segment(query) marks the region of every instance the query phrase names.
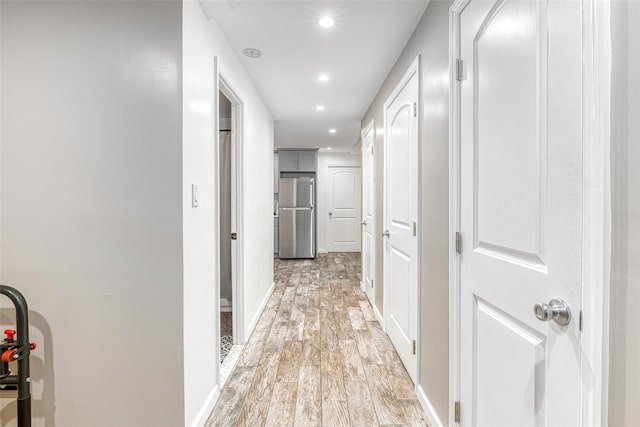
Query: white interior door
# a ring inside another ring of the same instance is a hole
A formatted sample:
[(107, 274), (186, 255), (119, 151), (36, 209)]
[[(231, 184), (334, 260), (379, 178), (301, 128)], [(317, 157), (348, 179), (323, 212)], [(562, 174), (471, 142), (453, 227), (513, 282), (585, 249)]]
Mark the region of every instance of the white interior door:
[[(460, 213), (462, 244), (461, 267), (460, 370), (461, 424), (467, 426), (580, 426), (580, 347), (579, 318), (581, 295), (581, 196), (582, 192), (581, 91), (581, 3), (570, 1), (471, 0), (460, 13), (460, 47), (463, 64), (460, 119), (461, 185)], [(548, 303), (553, 299), (565, 300), (573, 314), (566, 327), (553, 320), (540, 321), (534, 313), (534, 303)]]
[(374, 145), (374, 127), (370, 126), (363, 134), (362, 145), (363, 201), (362, 242), (362, 281), (365, 292), (372, 302), (374, 299), (375, 254), (375, 223), (374, 219), (375, 203), (375, 168)]
[(360, 167), (344, 167), (328, 166), (327, 206), (328, 210), (327, 233), (327, 251), (332, 252), (360, 252), (361, 248), (361, 174)]
[(415, 383), (417, 370), (416, 347), (418, 319), (417, 307), (418, 287), (418, 250), (417, 227), (419, 194), (418, 189), (418, 125), (417, 110), (419, 91), (417, 59), (409, 72), (385, 104), (385, 184), (386, 188), (385, 207), (385, 308), (384, 313), (386, 330), (409, 374)]

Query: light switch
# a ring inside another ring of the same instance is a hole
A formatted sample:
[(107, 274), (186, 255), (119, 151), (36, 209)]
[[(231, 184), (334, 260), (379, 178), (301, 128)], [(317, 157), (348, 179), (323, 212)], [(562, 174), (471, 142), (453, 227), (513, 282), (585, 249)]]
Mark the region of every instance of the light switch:
[(192, 207), (198, 207), (199, 205), (199, 199), (198, 188), (198, 184), (194, 183), (193, 185), (192, 183)]

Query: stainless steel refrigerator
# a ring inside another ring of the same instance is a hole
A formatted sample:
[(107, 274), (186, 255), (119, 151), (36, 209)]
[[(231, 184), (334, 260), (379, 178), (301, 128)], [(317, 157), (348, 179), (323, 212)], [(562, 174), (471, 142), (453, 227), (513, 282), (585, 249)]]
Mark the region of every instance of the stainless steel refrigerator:
[(279, 183), (279, 257), (284, 259), (291, 258), (316, 258), (316, 227), (314, 207), (315, 199), (315, 178), (303, 177), (297, 178), (280, 178)]

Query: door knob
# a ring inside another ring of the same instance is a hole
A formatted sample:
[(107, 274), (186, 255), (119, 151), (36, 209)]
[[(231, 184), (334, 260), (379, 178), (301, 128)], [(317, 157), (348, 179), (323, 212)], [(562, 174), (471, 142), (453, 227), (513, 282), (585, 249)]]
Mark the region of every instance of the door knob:
[(237, 234), (236, 232), (232, 232), (230, 236), (231, 240), (237, 240)]
[(554, 320), (558, 325), (565, 326), (569, 324), (571, 320), (571, 312), (567, 303), (561, 299), (551, 299), (549, 304), (543, 303), (536, 303), (534, 306), (534, 312), (537, 319), (543, 321)]
[(332, 218), (332, 212), (329, 212), (329, 216), (331, 220)]
[(389, 230), (387, 230), (382, 233), (382, 237), (389, 237), (390, 235), (390, 234)]
[(365, 220), (363, 220), (362, 223), (362, 225), (366, 226), (367, 225), (367, 221)]

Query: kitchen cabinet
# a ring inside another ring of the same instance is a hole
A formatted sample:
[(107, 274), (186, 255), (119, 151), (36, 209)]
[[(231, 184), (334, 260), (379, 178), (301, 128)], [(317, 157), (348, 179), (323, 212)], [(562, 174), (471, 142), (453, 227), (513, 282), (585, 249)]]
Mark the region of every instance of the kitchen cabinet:
[(298, 171), (316, 171), (316, 151), (298, 151)]
[(279, 177), (279, 156), (278, 152), (274, 152), (274, 193), (278, 193)]
[(280, 171), (298, 171), (298, 151), (280, 150), (278, 152), (278, 162)]
[(278, 151), (278, 168), (280, 172), (315, 172), (317, 167), (317, 150), (282, 150), (282, 149)]

